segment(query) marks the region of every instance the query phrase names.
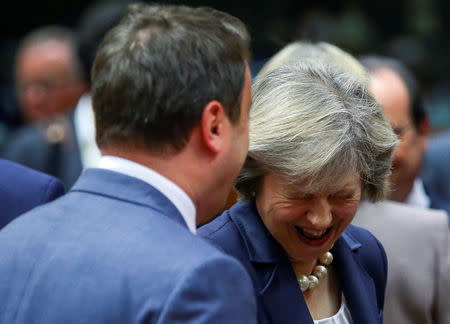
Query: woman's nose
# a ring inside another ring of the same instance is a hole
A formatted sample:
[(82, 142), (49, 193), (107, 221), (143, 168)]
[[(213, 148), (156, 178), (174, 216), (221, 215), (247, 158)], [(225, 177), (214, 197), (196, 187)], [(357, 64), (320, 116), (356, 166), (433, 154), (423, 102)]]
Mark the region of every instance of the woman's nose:
[(318, 229), (326, 229), (330, 226), (332, 218), (332, 210), (330, 205), (327, 199), (314, 199), (309, 205), (306, 211), (306, 216), (309, 221), (312, 225)]

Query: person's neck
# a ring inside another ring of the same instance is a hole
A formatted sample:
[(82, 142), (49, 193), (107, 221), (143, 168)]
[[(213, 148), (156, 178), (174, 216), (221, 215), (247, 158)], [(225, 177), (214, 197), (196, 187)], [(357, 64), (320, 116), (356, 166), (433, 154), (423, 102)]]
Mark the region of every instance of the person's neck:
[(183, 149), (179, 151), (170, 150), (163, 152), (152, 152), (142, 149), (135, 148), (124, 146), (126, 147), (110, 147), (101, 149), (102, 155), (111, 155), (126, 159), (142, 165), (151, 169), (165, 177), (177, 185), (188, 195), (195, 205), (197, 213), (196, 219), (197, 225), (211, 213), (201, 197), (205, 197), (204, 193), (204, 188), (209, 188), (205, 170), (201, 171), (201, 163), (195, 160), (187, 150)]

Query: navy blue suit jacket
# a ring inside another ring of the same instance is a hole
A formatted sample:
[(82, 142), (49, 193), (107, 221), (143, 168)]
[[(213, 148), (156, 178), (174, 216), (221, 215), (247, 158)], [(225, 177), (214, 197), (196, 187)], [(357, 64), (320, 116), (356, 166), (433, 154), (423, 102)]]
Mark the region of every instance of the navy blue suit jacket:
[(64, 188), (62, 184), (58, 179), (18, 164), (6, 160), (0, 159), (0, 204), (1, 208), (0, 217), (0, 229), (2, 228), (12, 220), (18, 216), (38, 206), (53, 200), (64, 194)]
[[(61, 180), (67, 190), (69, 190), (78, 178), (82, 171), (82, 164), (73, 122), (73, 115), (56, 121), (44, 122), (36, 124), (25, 125), (10, 135), (0, 154), (0, 156), (7, 159), (54, 176)], [(63, 138), (54, 142), (50, 141), (46, 134), (49, 128), (58, 123), (61, 130), (65, 130)]]
[[(258, 308), (258, 323), (288, 324), (313, 323), (294, 272), (284, 251), (267, 230), (260, 219), (254, 204), (248, 203), (238, 203), (214, 220), (199, 229), (199, 234), (209, 240), (240, 261), (245, 267), (251, 276), (257, 296)], [(384, 250), (378, 241), (366, 230), (351, 225), (336, 242), (332, 251), (334, 258), (333, 264), (336, 266), (342, 289), (354, 323), (360, 323), (369, 324), (382, 323), (382, 314), (387, 276), (387, 260)]]
[(430, 139), (427, 151), (423, 162), (421, 177), (423, 180), (426, 192), (432, 202), (430, 208), (437, 209), (444, 209), (450, 217), (450, 147), (450, 131), (443, 133), (434, 138)]
[(243, 267), (235, 260), (191, 233), (177, 209), (169, 200), (152, 186), (135, 178), (111, 171), (99, 169), (87, 169), (82, 174), (72, 190), (60, 199), (28, 213), (9, 224), (0, 233), (0, 323), (62, 323), (118, 323), (256, 323), (256, 304), (250, 278)]

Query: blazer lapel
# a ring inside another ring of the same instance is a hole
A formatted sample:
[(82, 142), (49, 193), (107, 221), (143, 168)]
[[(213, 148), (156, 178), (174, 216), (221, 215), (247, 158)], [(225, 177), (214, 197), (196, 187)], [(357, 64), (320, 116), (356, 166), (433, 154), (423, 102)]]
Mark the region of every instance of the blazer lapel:
[[(237, 203), (230, 211), (230, 216), (237, 226), (245, 243), (250, 261), (253, 265), (254, 273), (252, 274), (256, 279), (257, 283), (258, 297), (263, 304), (266, 311), (266, 316), (272, 319), (272, 323), (295, 324), (303, 323), (314, 324), (304, 299), (293, 270), (282, 248), (271, 235), (262, 222), (253, 203)], [(262, 322), (261, 318), (258, 322)]]
[(267, 312), (273, 323), (297, 324), (302, 323), (313, 324), (313, 320), (310, 314), (294, 273), (286, 257), (284, 262), (282, 259), (279, 263), (269, 266), (255, 265), (258, 278), (261, 280), (262, 288), (259, 292), (259, 296)]
[(376, 290), (373, 280), (359, 263), (355, 257), (361, 244), (354, 240), (349, 234), (344, 233), (336, 242), (332, 251), (335, 257), (335, 263), (343, 292), (354, 323), (376, 324), (380, 322), (373, 320), (379, 318), (377, 310)]

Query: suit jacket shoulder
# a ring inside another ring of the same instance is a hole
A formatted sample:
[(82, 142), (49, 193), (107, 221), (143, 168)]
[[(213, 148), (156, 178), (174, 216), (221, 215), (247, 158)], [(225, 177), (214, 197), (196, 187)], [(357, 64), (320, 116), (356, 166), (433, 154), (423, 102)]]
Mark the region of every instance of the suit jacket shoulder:
[(64, 188), (62, 184), (58, 179), (15, 163), (5, 160), (0, 159), (0, 204), (2, 207), (0, 222), (0, 229), (16, 217), (28, 211), (33, 208), (51, 201), (64, 194)]
[[(169, 200), (153, 187), (137, 179), (106, 170), (87, 170), (68, 194), (54, 202), (26, 214), (0, 233), (0, 322), (41, 323), (181, 323), (254, 323), (256, 316), (256, 307), (250, 281), (243, 267), (235, 260), (190, 233), (179, 212)], [(28, 240), (20, 239), (25, 234)]]

